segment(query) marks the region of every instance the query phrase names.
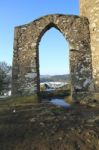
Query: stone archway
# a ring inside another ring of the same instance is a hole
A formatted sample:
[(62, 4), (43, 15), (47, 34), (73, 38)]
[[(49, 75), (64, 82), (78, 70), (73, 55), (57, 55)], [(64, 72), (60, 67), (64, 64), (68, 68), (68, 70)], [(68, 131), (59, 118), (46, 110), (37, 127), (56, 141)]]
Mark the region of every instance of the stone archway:
[(50, 15), (42, 17), (28, 24), (21, 26), (15, 28), (14, 44), (14, 48), (13, 69), (12, 90), (12, 95), (30, 95), (34, 93), (38, 93), (39, 91), (39, 58), (38, 56), (39, 52), (38, 47), (40, 40), (44, 33), (52, 27), (54, 27), (60, 31), (68, 41), (70, 46), (70, 67), (72, 90), (72, 95), (74, 99), (81, 99), (81, 97), (87, 97), (90, 91), (90, 85), (92, 81), (92, 74), (91, 59), (90, 40), (89, 23), (87, 19), (88, 18), (76, 16), (70, 16), (58, 14), (53, 14), (55, 15)]

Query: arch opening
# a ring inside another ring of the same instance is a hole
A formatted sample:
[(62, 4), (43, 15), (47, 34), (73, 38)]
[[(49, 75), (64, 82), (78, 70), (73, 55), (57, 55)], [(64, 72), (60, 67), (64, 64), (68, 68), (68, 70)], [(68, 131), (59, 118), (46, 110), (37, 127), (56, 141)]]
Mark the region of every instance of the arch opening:
[(47, 31), (44, 30), (44, 32), (41, 37), (39, 44), (38, 52), (39, 58), (39, 64), (38, 62), (39, 68), (38, 72), (39, 76), (39, 83), (38, 83), (40, 94), (41, 95), (45, 93), (44, 97), (46, 97), (45, 95), (49, 94), (50, 92), (50, 96), (59, 96), (64, 97), (68, 95), (70, 95), (71, 91), (70, 71), (70, 67), (69, 52), (69, 44), (62, 34), (59, 29), (55, 26), (50, 24), (47, 29)]

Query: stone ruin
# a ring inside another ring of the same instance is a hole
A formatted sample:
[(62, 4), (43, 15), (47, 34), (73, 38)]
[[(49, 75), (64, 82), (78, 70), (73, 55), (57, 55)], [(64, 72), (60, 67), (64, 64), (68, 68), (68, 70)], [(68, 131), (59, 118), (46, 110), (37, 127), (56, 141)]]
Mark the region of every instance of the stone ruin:
[(14, 96), (33, 95), (34, 93), (38, 93), (39, 95), (40, 89), (40, 83), (39, 62), (39, 43), (42, 37), (46, 31), (53, 27), (60, 31), (68, 42), (69, 44), (69, 52), (70, 58), (69, 56), (70, 65), (71, 87), (71, 94), (73, 99), (76, 100), (85, 99), (90, 96), (90, 94), (92, 90), (92, 66), (90, 42), (90, 37), (89, 22), (87, 18), (85, 17), (81, 17), (72, 15), (54, 14), (52, 15), (48, 15), (40, 18), (28, 24), (23, 25), (15, 28), (14, 41), (14, 51), (13, 62), (12, 83), (12, 93)]
[(91, 47), (92, 63), (92, 72), (93, 80), (94, 90), (94, 94), (99, 95), (99, 0), (80, 0), (80, 15), (83, 16), (87, 17), (89, 21), (90, 37), (91, 38), (90, 43)]

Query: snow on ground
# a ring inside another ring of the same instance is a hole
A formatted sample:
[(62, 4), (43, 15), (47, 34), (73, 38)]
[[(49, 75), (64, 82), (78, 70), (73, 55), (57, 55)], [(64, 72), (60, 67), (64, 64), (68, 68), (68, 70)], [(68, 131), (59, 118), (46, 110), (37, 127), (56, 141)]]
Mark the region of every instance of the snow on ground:
[(45, 85), (46, 84), (51, 88), (59, 88), (64, 86), (65, 85), (70, 84), (66, 82), (42, 82), (44, 83), (40, 83), (40, 85)]

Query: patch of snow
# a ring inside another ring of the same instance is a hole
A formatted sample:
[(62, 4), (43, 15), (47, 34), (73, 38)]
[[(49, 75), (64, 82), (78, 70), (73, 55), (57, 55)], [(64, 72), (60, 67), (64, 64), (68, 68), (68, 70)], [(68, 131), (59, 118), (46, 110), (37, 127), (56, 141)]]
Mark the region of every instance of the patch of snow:
[(17, 110), (13, 109), (13, 113), (17, 112), (15, 111)]
[(91, 81), (90, 79), (86, 79), (83, 84), (83, 87), (85, 87), (92, 82)]
[(28, 73), (24, 76), (27, 78), (31, 78), (31, 79), (36, 77), (38, 75), (35, 73)]
[(63, 85), (68, 85), (68, 83), (66, 82), (44, 82), (39, 84), (42, 85), (46, 84), (51, 88), (59, 88), (65, 86)]
[(75, 85), (75, 89), (79, 89), (79, 90), (83, 88), (79, 85)]

